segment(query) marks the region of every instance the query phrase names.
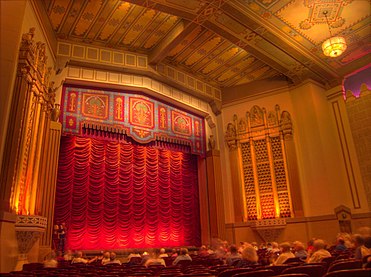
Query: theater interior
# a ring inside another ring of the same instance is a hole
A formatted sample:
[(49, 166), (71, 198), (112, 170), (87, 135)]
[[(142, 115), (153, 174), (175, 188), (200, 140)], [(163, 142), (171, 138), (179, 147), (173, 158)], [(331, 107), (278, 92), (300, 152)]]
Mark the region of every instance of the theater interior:
[(238, 245), (242, 242), (306, 242), (313, 238), (320, 238), (333, 245), (338, 233), (356, 234), (371, 226), (371, 55), (370, 2), (342, 0), (128, 0), (1, 0), (0, 116), (0, 273), (22, 269), (23, 264), (42, 262), (50, 251), (57, 249), (63, 231), (63, 249), (81, 250), (92, 255), (107, 250), (125, 253), (138, 249), (145, 251), (155, 248), (181, 248), (197, 249), (202, 245), (210, 245), (217, 239)]

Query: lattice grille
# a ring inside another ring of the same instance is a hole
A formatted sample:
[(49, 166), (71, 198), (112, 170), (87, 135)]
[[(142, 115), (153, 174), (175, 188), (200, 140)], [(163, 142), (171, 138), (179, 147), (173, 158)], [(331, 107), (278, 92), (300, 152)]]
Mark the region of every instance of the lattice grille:
[(247, 216), (249, 220), (253, 220), (257, 219), (256, 197), (255, 188), (253, 168), (252, 163), (251, 150), (250, 143), (246, 142), (248, 143), (241, 143), (242, 157), (243, 166), (244, 182), (247, 210)]
[(262, 219), (266, 219), (275, 218), (275, 211), (273, 194), (271, 193), (267, 194), (261, 194), (260, 196), (262, 215)]
[(275, 136), (277, 137), (270, 137), (271, 141), (271, 143), (273, 158), (274, 160), (283, 159), (283, 153), (282, 148), (281, 141), (279, 136)]
[[(286, 171), (284, 146), (282, 142), (283, 137), (281, 132), (277, 132), (277, 126), (272, 118), (272, 125), (267, 125), (263, 128), (252, 131), (247, 128), (246, 130), (252, 137), (252, 141), (241, 143), (241, 147), (245, 195), (246, 199), (247, 216), (249, 220), (260, 219), (272, 219), (278, 216), (278, 211), (280, 217), (291, 217), (291, 207), (288, 184), (288, 176)], [(264, 138), (261, 137), (265, 134)]]
[(254, 147), (256, 159), (257, 164), (258, 163), (268, 161), (269, 161), (268, 153), (267, 148), (267, 144), (265, 139), (262, 139), (258, 140), (254, 140)]
[(283, 191), (285, 192), (278, 192), (278, 197), (280, 213), (280, 217), (290, 217), (291, 215), (290, 209), (290, 205), (289, 196), (287, 191)]
[(258, 180), (260, 193), (264, 193), (271, 192), (272, 190), (272, 182), (271, 177), (270, 166), (269, 162), (267, 163), (257, 164), (257, 166)]
[(275, 161), (274, 164), (274, 169), (276, 185), (277, 191), (287, 190), (286, 174), (283, 160), (279, 160), (281, 161)]

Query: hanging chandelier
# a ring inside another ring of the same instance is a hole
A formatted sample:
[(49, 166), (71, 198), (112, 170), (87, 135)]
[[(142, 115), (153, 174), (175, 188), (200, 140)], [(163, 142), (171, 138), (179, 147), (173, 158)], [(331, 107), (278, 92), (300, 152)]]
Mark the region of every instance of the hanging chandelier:
[(347, 46), (346, 42), (344, 38), (339, 36), (334, 36), (333, 38), (331, 31), (327, 16), (328, 11), (326, 9), (323, 13), (326, 19), (326, 22), (328, 26), (330, 34), (330, 38), (324, 41), (322, 45), (322, 48), (324, 55), (332, 57), (337, 57), (339, 56), (346, 50)]

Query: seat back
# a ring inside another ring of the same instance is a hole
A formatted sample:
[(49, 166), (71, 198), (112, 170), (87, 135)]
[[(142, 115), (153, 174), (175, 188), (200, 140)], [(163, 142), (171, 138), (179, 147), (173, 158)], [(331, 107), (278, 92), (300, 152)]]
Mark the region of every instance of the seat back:
[(252, 271), (252, 268), (237, 268), (235, 269), (228, 269), (219, 273), (218, 277), (231, 277), (235, 275), (236, 274), (243, 273), (247, 272)]
[(330, 265), (328, 272), (338, 271), (341, 270), (354, 269), (358, 269), (362, 267), (362, 261), (360, 260), (354, 260), (350, 261), (346, 261), (340, 262)]
[(260, 270), (248, 272), (236, 274), (232, 276), (234, 277), (268, 277), (275, 276), (275, 274), (273, 270), (270, 270), (266, 269), (264, 270)]
[(345, 270), (335, 271), (327, 273), (324, 277), (370, 277), (371, 275), (371, 269), (353, 269), (349, 270)]
[(321, 265), (304, 265), (306, 266), (301, 266), (293, 267), (286, 269), (281, 273), (283, 274), (298, 273), (302, 273), (307, 274), (311, 277), (322, 277), (325, 272), (325, 267)]
[(284, 263), (284, 264), (297, 263), (304, 263), (303, 260), (298, 257), (293, 257), (295, 258), (288, 258)]

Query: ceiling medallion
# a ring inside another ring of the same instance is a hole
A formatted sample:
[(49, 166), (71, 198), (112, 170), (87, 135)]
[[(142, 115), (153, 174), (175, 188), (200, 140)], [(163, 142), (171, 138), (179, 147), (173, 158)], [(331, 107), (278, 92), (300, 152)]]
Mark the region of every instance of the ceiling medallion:
[(323, 42), (322, 47), (322, 48), (324, 55), (331, 57), (337, 57), (339, 56), (346, 50), (347, 46), (346, 42), (344, 38), (339, 36), (334, 36), (333, 38), (327, 16), (328, 11), (324, 9), (323, 13), (326, 19), (326, 22), (328, 26), (330, 34), (331, 37)]

